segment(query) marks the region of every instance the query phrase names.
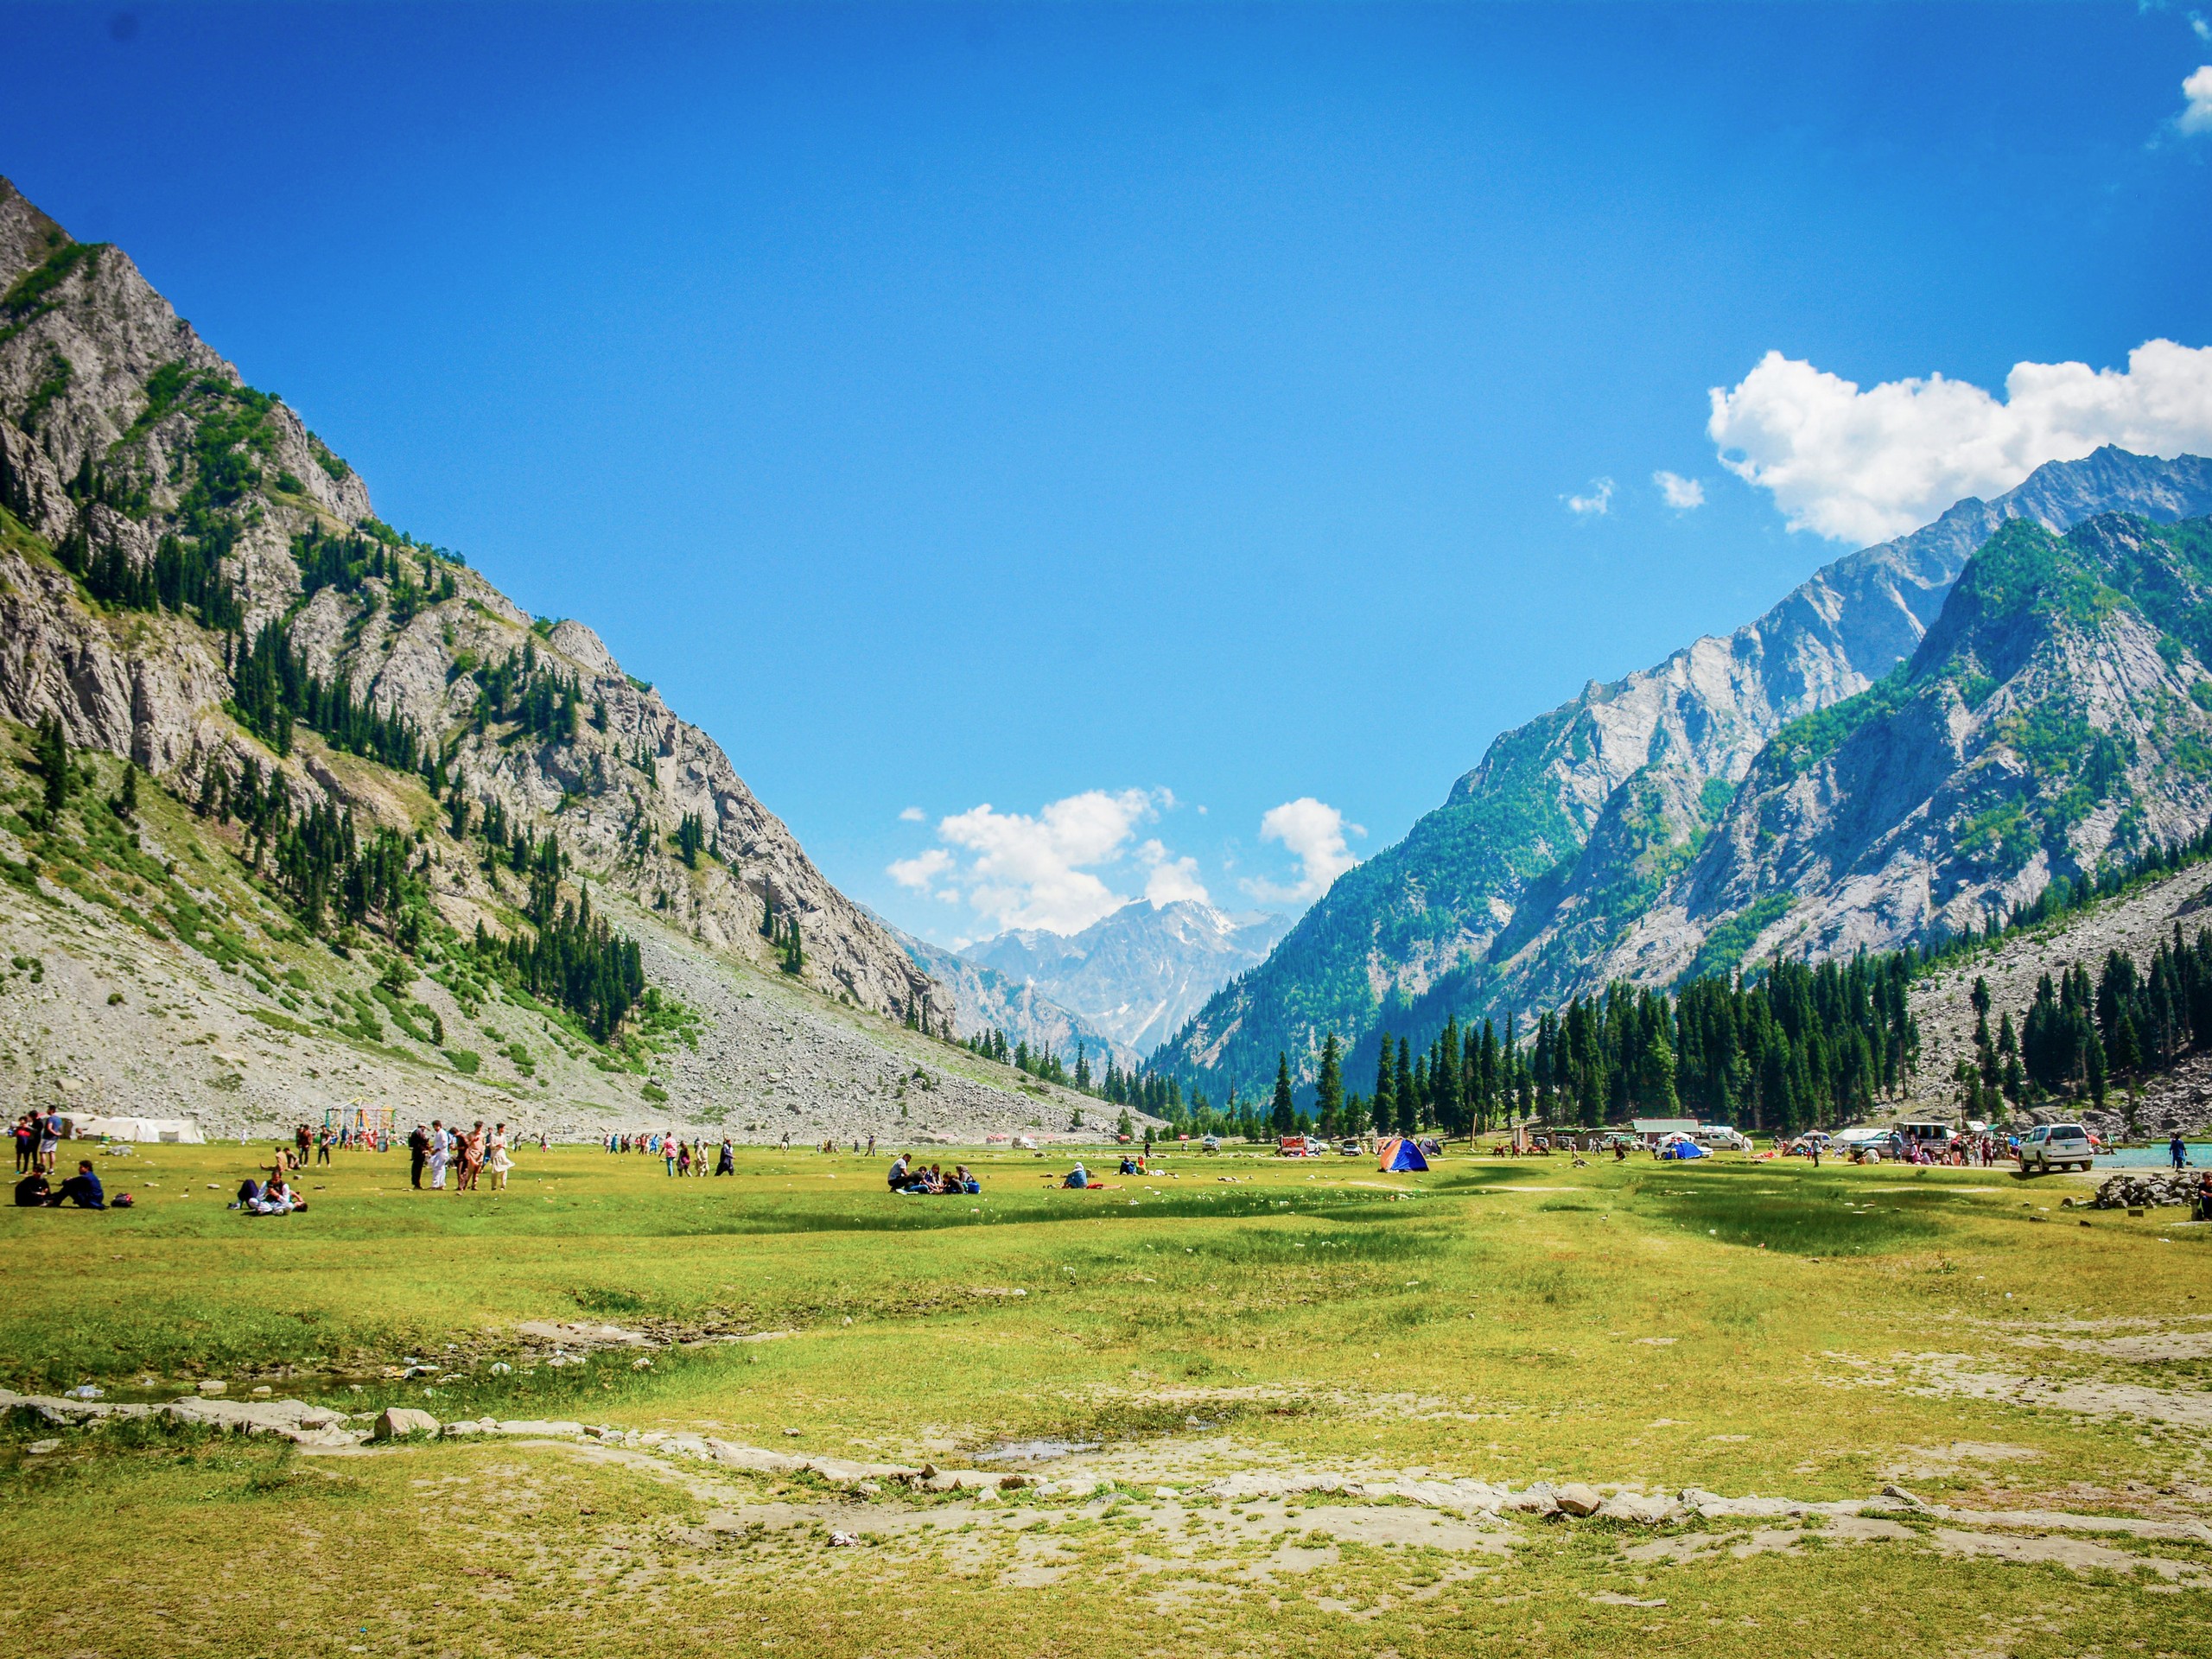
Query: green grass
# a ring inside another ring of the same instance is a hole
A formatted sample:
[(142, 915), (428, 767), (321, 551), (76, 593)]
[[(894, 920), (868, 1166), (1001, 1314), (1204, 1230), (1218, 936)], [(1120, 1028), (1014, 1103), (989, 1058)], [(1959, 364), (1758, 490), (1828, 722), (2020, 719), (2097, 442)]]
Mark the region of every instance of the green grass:
[[(1079, 1194), (1046, 1185), (1061, 1161), (983, 1151), (981, 1198), (893, 1198), (874, 1160), (746, 1149), (735, 1179), (668, 1179), (658, 1159), (526, 1147), (505, 1195), (410, 1192), (404, 1155), (351, 1154), (306, 1177), (308, 1214), (248, 1221), (222, 1207), (255, 1149), (157, 1147), (105, 1160), (107, 1181), (141, 1198), (130, 1212), (0, 1212), (12, 1294), (0, 1310), (0, 1367), (14, 1386), (221, 1377), (362, 1408), (414, 1403), (442, 1416), (563, 1417), (866, 1456), (962, 1457), (1003, 1439), (1099, 1440), (1131, 1455), (1269, 1467), (1369, 1464), (1511, 1482), (1573, 1478), (1823, 1497), (1867, 1495), (1913, 1450), (1967, 1440), (2018, 1447), (2004, 1504), (2125, 1510), (2191, 1454), (2171, 1431), (1899, 1386), (1897, 1355), (1951, 1353), (1986, 1370), (2177, 1386), (2175, 1376), (2012, 1339), (2041, 1320), (2176, 1314), (2212, 1288), (2202, 1243), (2166, 1218), (2098, 1216), (2086, 1230), (2056, 1205), (2080, 1183), (2021, 1182), (2006, 1172), (1823, 1168), (1728, 1158), (1691, 1166), (1448, 1159), (1425, 1177), (1229, 1155)], [(146, 1430), (81, 1433), (43, 1460), (20, 1450), (36, 1426), (0, 1427), (0, 1546), (79, 1555), (127, 1528), (132, 1565), (103, 1591), (104, 1651), (193, 1651), (214, 1643), (228, 1596), (297, 1583), (294, 1646), (380, 1651), (717, 1652), (715, 1630), (808, 1652), (1091, 1652), (1101, 1630), (1140, 1650), (1468, 1652), (1531, 1635), (1624, 1653), (1665, 1639), (1729, 1652), (1766, 1628), (1812, 1653), (1983, 1640), (1983, 1611), (2030, 1598), (2050, 1619), (2004, 1624), (2007, 1653), (2075, 1652), (2092, 1640), (2189, 1651), (2197, 1601), (2021, 1562), (1954, 1560), (1897, 1542), (1674, 1565), (1627, 1557), (1637, 1531), (1529, 1528), (1504, 1556), (1330, 1544), (1325, 1562), (1254, 1588), (1255, 1541), (1224, 1544), (1213, 1588), (1194, 1603), (1154, 1604), (1146, 1516), (1040, 1508), (1032, 1518), (1081, 1565), (1047, 1591), (1014, 1585), (1005, 1552), (971, 1533), (829, 1554), (804, 1528), (699, 1541), (712, 1499), (664, 1476), (556, 1447), (448, 1444), (345, 1459)], [(556, 1370), (524, 1356), (513, 1326), (538, 1319), (607, 1319), (676, 1337), (792, 1331), (780, 1340), (612, 1353)], [(421, 1625), (404, 1570), (350, 1571), (367, 1537), (378, 1563), (436, 1558), (497, 1573), (458, 1585), (467, 1619)], [(1992, 1476), (1968, 1465), (1912, 1480), (1924, 1496), (1980, 1501)], [(19, 1578), (0, 1616), (40, 1631), (37, 1586)], [(916, 1599), (950, 1622), (950, 1635), (880, 1618)], [(1355, 1621), (1319, 1605), (1422, 1584)], [(1668, 1600), (1665, 1611), (1589, 1601), (1599, 1591)], [(404, 1357), (435, 1359), (444, 1375), (402, 1378)]]

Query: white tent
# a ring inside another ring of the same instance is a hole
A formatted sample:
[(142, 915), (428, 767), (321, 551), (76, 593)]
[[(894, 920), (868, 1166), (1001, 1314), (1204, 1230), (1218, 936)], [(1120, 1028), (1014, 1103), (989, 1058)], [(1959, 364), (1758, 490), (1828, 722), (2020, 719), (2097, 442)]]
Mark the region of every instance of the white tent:
[(205, 1144), (199, 1124), (192, 1119), (165, 1119), (69, 1114), (65, 1116), (71, 1138), (79, 1140), (100, 1139), (117, 1141)]

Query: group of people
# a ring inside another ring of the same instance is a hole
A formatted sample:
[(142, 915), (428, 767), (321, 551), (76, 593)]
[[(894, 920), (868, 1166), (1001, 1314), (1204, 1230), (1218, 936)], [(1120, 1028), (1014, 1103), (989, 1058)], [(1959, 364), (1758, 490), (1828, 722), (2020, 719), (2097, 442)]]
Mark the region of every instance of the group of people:
[[(670, 1177), (704, 1177), (708, 1172), (708, 1148), (703, 1141), (682, 1141), (671, 1137), (663, 1140), (661, 1147), (666, 1173)], [(720, 1143), (713, 1173), (717, 1176), (735, 1174), (734, 1141), (727, 1135)]]
[[(105, 1210), (109, 1207), (102, 1184), (90, 1160), (79, 1160), (76, 1174), (63, 1180), (57, 1188), (51, 1185), (46, 1167), (32, 1167), (16, 1183), (14, 1201), (16, 1207), (57, 1207), (67, 1203), (89, 1210)], [(118, 1205), (128, 1205), (128, 1194), (118, 1199)]]
[(924, 1168), (916, 1165), (911, 1154), (901, 1154), (893, 1160), (887, 1175), (888, 1190), (895, 1193), (931, 1195), (979, 1194), (981, 1190), (979, 1179), (963, 1164), (948, 1173), (934, 1163)]
[(411, 1187), (420, 1191), (427, 1170), (431, 1191), (446, 1191), (448, 1169), (454, 1171), (454, 1192), (480, 1191), (480, 1176), (489, 1172), (493, 1192), (505, 1191), (508, 1173), (513, 1167), (506, 1123), (498, 1122), (488, 1131), (480, 1119), (465, 1134), (444, 1126), (439, 1119), (426, 1127), (418, 1123), (409, 1137)]
[(282, 1215), (307, 1210), (307, 1202), (289, 1184), (283, 1160), (271, 1169), (270, 1179), (264, 1183), (251, 1177), (245, 1179), (229, 1208), (253, 1216)]
[(16, 1175), (20, 1176), (37, 1172), (50, 1178), (55, 1172), (59, 1145), (67, 1128), (58, 1109), (48, 1113), (27, 1112), (20, 1115), (14, 1126)]

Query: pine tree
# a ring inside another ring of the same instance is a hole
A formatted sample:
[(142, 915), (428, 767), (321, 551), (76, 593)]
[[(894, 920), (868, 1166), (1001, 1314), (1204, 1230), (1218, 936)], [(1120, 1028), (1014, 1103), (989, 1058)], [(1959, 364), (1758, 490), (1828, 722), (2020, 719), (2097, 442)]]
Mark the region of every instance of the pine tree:
[(134, 819), (138, 805), (138, 787), (139, 770), (136, 760), (128, 760), (121, 782), (118, 794), (112, 803), (114, 811), (118, 817), (127, 822)]
[(45, 817), (49, 824), (65, 810), (77, 780), (59, 716), (48, 715), (36, 728), (33, 746), (33, 760), (43, 781), (42, 804)]
[(1372, 1124), (1378, 1135), (1393, 1132), (1396, 1118), (1395, 1093), (1393, 1070), (1395, 1050), (1393, 1040), (1388, 1033), (1382, 1033), (1380, 1038), (1376, 1079), (1372, 1102)]
[(1421, 1098), (1414, 1085), (1409, 1041), (1402, 1035), (1397, 1040), (1395, 1070), (1395, 1129), (1400, 1135), (1410, 1136), (1418, 1130)]
[(1286, 1053), (1279, 1052), (1279, 1065), (1270, 1113), (1271, 1126), (1278, 1135), (1286, 1135), (1294, 1132), (1297, 1121)]
[(1333, 1031), (1325, 1037), (1316, 1078), (1316, 1107), (1320, 1132), (1332, 1137), (1342, 1130), (1343, 1085), (1339, 1043)]

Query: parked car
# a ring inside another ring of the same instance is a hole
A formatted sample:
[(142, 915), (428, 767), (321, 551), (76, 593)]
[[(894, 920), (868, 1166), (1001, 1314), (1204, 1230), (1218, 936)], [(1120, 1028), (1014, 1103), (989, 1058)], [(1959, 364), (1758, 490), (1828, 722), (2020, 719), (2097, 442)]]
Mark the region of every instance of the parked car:
[(1338, 1149), (1341, 1156), (1356, 1157), (1365, 1155), (1365, 1148), (1359, 1141), (1352, 1139), (1344, 1139), (1339, 1145)]
[(2063, 1123), (2037, 1126), (2021, 1140), (2017, 1153), (2022, 1173), (2046, 1173), (2056, 1168), (2073, 1167), (2086, 1171), (2092, 1167), (2093, 1150), (2090, 1137), (2084, 1128), (2077, 1124)]

